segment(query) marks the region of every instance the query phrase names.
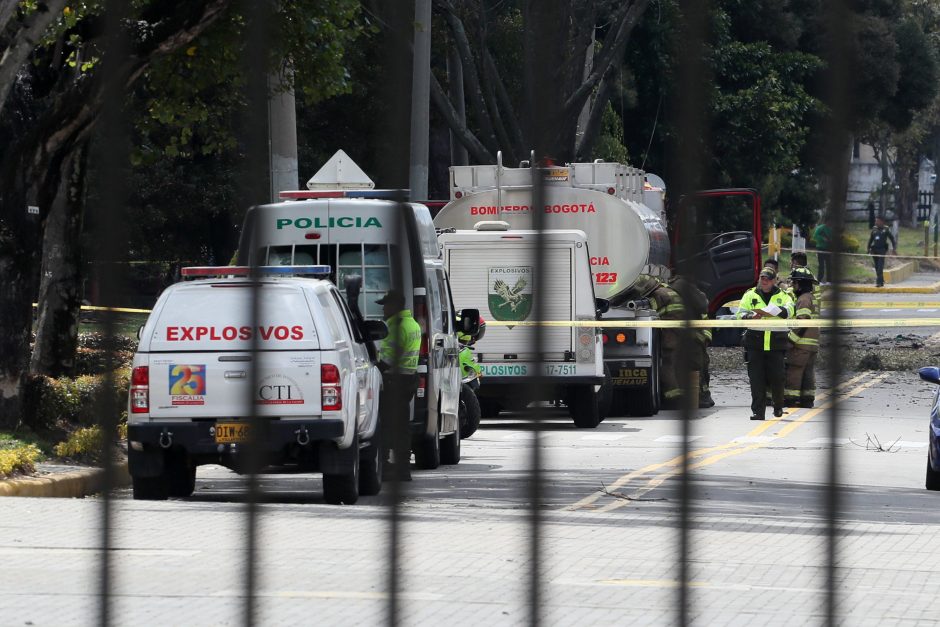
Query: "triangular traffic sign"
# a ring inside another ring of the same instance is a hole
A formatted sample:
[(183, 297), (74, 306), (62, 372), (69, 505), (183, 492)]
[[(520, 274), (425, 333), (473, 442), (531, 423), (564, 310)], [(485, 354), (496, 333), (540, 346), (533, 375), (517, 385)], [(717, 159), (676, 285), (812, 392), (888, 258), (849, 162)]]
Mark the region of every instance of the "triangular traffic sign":
[(363, 171), (343, 150), (339, 149), (307, 182), (307, 188), (311, 190), (336, 189), (374, 189), (375, 184)]

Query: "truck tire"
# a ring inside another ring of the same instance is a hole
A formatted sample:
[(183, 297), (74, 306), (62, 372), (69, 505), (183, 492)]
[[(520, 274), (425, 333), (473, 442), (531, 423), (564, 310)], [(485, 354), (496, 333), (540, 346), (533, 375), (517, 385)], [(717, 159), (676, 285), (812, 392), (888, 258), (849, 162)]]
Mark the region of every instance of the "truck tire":
[(648, 388), (630, 392), (623, 393), (626, 412), (635, 417), (649, 417), (655, 415), (658, 411), (658, 393), (653, 384)]
[(467, 438), (474, 434), (479, 427), (482, 415), (481, 406), (476, 394), (470, 386), (466, 384), (462, 384), (459, 401), (459, 412), (460, 432), (461, 438)]
[(372, 496), (379, 494), (381, 488), (384, 463), (382, 453), (383, 448), (379, 438), (379, 432), (377, 427), (376, 432), (369, 444), (360, 450), (359, 473), (359, 495)]
[[(412, 448), (415, 456), (415, 464), (418, 469), (432, 470), (439, 467), (441, 462), (441, 457), (438, 416), (434, 420), (434, 431), (431, 435), (426, 433), (418, 436), (413, 442)], [(430, 412), (427, 419), (431, 420)]]
[(162, 475), (155, 477), (132, 477), (132, 491), (134, 500), (166, 500), (169, 496), (168, 491), (168, 487)]
[(927, 490), (936, 491), (940, 490), (940, 472), (932, 470), (932, 469), (928, 458), (927, 465), (925, 486)]
[(457, 423), (457, 430), (453, 433), (444, 437), (441, 441), (440, 452), (441, 463), (445, 465), (454, 465), (459, 464), (461, 457), (461, 427), (459, 417)]
[(180, 451), (166, 454), (164, 465), (164, 477), (169, 497), (190, 497), (194, 491), (196, 475), (196, 466), (192, 464), (185, 452)]
[[(353, 461), (352, 468), (342, 474), (323, 474), (323, 487), (324, 499), (327, 503), (336, 505), (341, 504), (353, 505), (357, 502), (359, 494), (360, 456), (357, 450), (357, 454), (352, 456)], [(351, 446), (358, 450), (358, 433), (353, 439)]]
[(592, 385), (570, 388), (568, 394), (569, 412), (574, 421), (575, 426), (579, 428), (596, 428), (601, 421), (599, 402), (599, 396)]

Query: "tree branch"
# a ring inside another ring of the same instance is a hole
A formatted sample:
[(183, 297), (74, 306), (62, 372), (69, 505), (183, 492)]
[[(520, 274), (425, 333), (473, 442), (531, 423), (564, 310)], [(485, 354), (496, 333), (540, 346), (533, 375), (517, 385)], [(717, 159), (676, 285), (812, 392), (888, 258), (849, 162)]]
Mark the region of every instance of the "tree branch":
[[(485, 67), (491, 88), (495, 93), (494, 109), (497, 113), (497, 117), (500, 127), (504, 129), (506, 146), (512, 151), (515, 161), (526, 155), (527, 151), (517, 118), (506, 88), (493, 59), (488, 49), (484, 48), (483, 52)], [(503, 115), (501, 111), (505, 112), (510, 121), (508, 128), (502, 121)]]
[(589, 119), (582, 136), (576, 148), (575, 154), (578, 159), (583, 160), (587, 159), (599, 133), (612, 89), (611, 86), (612, 80), (609, 76), (602, 81), (595, 97), (589, 115)]
[(458, 139), (467, 149), (472, 157), (479, 163), (495, 163), (495, 157), (464, 124), (460, 122), (456, 111), (435, 76), (431, 74), (431, 97), (432, 101)]
[(492, 122), (486, 110), (485, 99), (470, 46), (463, 23), (449, 0), (436, 0), (436, 4), (441, 8), (453, 36), (460, 57), (463, 64), (465, 83), (466, 87), (465, 91), (479, 127), (483, 143), (488, 147), (489, 151), (495, 151), (498, 147)]
[(567, 100), (562, 110), (562, 117), (577, 116), (589, 96), (605, 75), (623, 63), (623, 54), (631, 32), (647, 8), (650, 0), (635, 0), (630, 4), (624, 4), (618, 22), (618, 28), (609, 30), (605, 37), (601, 52), (594, 65), (592, 72)]
[[(47, 0), (38, 4), (37, 9), (23, 19), (21, 24), (12, 37), (12, 42), (0, 56), (0, 115), (2, 113), (17, 73), (23, 64), (38, 44), (42, 35), (50, 24), (60, 15), (65, 4), (66, 0)], [(14, 0), (0, 0), (0, 33), (12, 17), (13, 10), (18, 2)]]

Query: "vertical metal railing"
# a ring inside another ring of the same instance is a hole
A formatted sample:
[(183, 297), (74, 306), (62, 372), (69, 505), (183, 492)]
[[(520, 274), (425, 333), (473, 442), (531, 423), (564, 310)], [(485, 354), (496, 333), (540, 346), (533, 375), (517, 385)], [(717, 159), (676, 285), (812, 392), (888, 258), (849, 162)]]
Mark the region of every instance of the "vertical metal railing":
[[(120, 220), (126, 192), (121, 174), (128, 146), (118, 63), (126, 46), (121, 28), (127, 4), (112, 0), (105, 11), (108, 46), (102, 68), (107, 85), (101, 119), (101, 132), (106, 148), (98, 151), (102, 179), (107, 180), (100, 206), (101, 222), (108, 231), (99, 250), (104, 261), (115, 261), (122, 255)], [(702, 62), (707, 20), (706, 4), (690, 0), (683, 3), (684, 18), (678, 93), (683, 95), (673, 114), (681, 141), (677, 147), (673, 183), (676, 198), (695, 189), (700, 179), (700, 148), (706, 140), (703, 118)], [(544, 290), (539, 288), (546, 259), (543, 212), (536, 209), (545, 205), (546, 191), (539, 163), (548, 153), (549, 140), (558, 111), (550, 105), (560, 101), (550, 96), (551, 69), (559, 66), (546, 59), (544, 52), (552, 48), (551, 24), (536, 21), (526, 40), (525, 79), (536, 155), (532, 167), (532, 207), (535, 230), (539, 233), (533, 259), (535, 283), (533, 309), (535, 320), (545, 320)], [(244, 205), (262, 202), (267, 185), (257, 182), (267, 163), (266, 112), (267, 85), (266, 70), (271, 3), (247, 1), (241, 4), (246, 16), (246, 53), (243, 59), (248, 107), (245, 142)], [(832, 0), (824, 5), (829, 29), (827, 56), (829, 64), (827, 103), (832, 113), (827, 139), (827, 162), (833, 166), (829, 215), (833, 218), (834, 242), (840, 242), (845, 225), (845, 169), (848, 133), (845, 122), (849, 117), (845, 0)], [(827, 358), (832, 398), (828, 412), (829, 446), (822, 497), (825, 504), (825, 623), (831, 625), (838, 623), (838, 529), (841, 507), (838, 438), (840, 426), (838, 386), (842, 376), (841, 329), (835, 326), (829, 333)], [(545, 408), (533, 407), (527, 412), (533, 424), (528, 476), (527, 623), (534, 626), (543, 623), (542, 573), (547, 549), (543, 533), (544, 472), (541, 445)], [(689, 462), (693, 420), (697, 409), (688, 401), (695, 396), (688, 367), (682, 369), (680, 379), (684, 389), (681, 442), (682, 470), (679, 483), (676, 625), (690, 625), (694, 600), (690, 596), (693, 513), (696, 495)], [(258, 623), (259, 552), (261, 547), (259, 525), (263, 495), (258, 475), (263, 465), (261, 438), (264, 425), (252, 400), (245, 398), (253, 425), (249, 451), (246, 503), (246, 539), (242, 621), (247, 627)], [(119, 409), (114, 406), (114, 395), (103, 395), (100, 410), (105, 479), (101, 510), (101, 553), (98, 578), (98, 623), (111, 625), (113, 576), (110, 554), (113, 541), (113, 501), (110, 489), (116, 484), (110, 449)], [(394, 479), (386, 505), (387, 531), (387, 623), (395, 626), (401, 622), (400, 589), (404, 565), (400, 548), (404, 532), (401, 514), (402, 484)], [(398, 123), (408, 97), (407, 71), (396, 64), (387, 94), (394, 102), (388, 118), (377, 125), (385, 125), (386, 145), (398, 147), (399, 153), (382, 156), (393, 163), (408, 163)], [(403, 193), (399, 200), (400, 221), (395, 222), (397, 249), (404, 259), (413, 254), (417, 228)], [(528, 382), (532, 396), (538, 398), (545, 385), (542, 374), (544, 326), (534, 326), (532, 351), (537, 373)], [(120, 274), (112, 272), (102, 275), (102, 302), (118, 303)], [(842, 294), (835, 280), (827, 303), (833, 319), (841, 318)], [(257, 280), (252, 290), (251, 321), (257, 329), (263, 305)], [(252, 335), (250, 378), (252, 391), (258, 378), (259, 357), (256, 333)], [(392, 285), (410, 285), (401, 274), (407, 265), (399, 259)], [(844, 259), (837, 253), (832, 255), (831, 274), (839, 278)], [(391, 32), (389, 49), (399, 49), (403, 32)], [(690, 345), (693, 329), (687, 323), (681, 333), (683, 345)], [(113, 315), (105, 314), (105, 335), (114, 335)], [(677, 258), (691, 258), (694, 251), (684, 248)], [(391, 25), (406, 31), (410, 19)], [(685, 293), (687, 322), (692, 309)], [(690, 247), (692, 239), (679, 243), (679, 247)]]

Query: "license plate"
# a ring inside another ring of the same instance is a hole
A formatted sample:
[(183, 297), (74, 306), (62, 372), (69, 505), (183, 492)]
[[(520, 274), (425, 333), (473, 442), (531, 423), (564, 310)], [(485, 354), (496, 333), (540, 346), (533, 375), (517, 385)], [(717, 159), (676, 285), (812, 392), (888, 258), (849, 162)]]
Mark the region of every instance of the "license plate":
[(242, 443), (247, 441), (250, 437), (250, 424), (246, 423), (217, 423), (215, 427), (215, 442), (220, 444), (231, 443)]

